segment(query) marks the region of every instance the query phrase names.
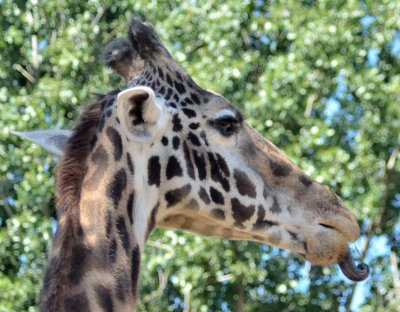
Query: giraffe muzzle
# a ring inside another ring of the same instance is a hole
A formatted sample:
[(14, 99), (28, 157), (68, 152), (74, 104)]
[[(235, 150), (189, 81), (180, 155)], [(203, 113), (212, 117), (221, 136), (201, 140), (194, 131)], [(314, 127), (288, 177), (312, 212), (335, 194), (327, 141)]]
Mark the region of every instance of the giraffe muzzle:
[(369, 276), (370, 272), (369, 266), (363, 262), (356, 265), (354, 261), (349, 248), (347, 247), (345, 252), (340, 259), (338, 263), (339, 266), (343, 274), (348, 278), (353, 281), (358, 282), (365, 280)]

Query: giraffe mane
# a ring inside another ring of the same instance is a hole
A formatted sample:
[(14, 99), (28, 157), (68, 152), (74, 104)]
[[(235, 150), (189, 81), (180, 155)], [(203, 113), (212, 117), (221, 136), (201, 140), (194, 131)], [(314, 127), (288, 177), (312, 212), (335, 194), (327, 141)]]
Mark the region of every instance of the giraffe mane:
[[(86, 161), (91, 151), (91, 148), (95, 141), (97, 127), (101, 118), (103, 109), (111, 98), (112, 92), (106, 95), (98, 96), (97, 100), (85, 108), (77, 124), (65, 145), (65, 153), (63, 159), (56, 169), (57, 173), (56, 189), (57, 191), (57, 212), (59, 219), (59, 225), (54, 238), (53, 247), (53, 252), (55, 247), (60, 250), (60, 254), (49, 262), (44, 278), (43, 286), (42, 303), (46, 301), (46, 307), (41, 307), (41, 311), (53, 311), (61, 306), (61, 294), (65, 293), (68, 286), (68, 281), (76, 281), (82, 273), (83, 264), (87, 261), (87, 252), (86, 248), (82, 243), (74, 244), (83, 234), (82, 228), (79, 222), (79, 205), (81, 188), (83, 179), (86, 172)], [(62, 267), (62, 262), (58, 259), (63, 259), (64, 262), (70, 263), (71, 268)], [(60, 237), (69, 238), (60, 241)], [(72, 274), (67, 273), (68, 268), (72, 273)], [(62, 242), (60, 246), (58, 242)]]
[(87, 168), (86, 160), (97, 139), (96, 133), (102, 114), (104, 107), (111, 101), (113, 103), (115, 96), (120, 90), (114, 90), (104, 95), (98, 95), (96, 101), (85, 108), (80, 117), (70, 137), (66, 143), (64, 156), (61, 162), (57, 167), (56, 172), (57, 177), (56, 184), (57, 204), (58, 214), (74, 214), (73, 208), (79, 206), (80, 194), (83, 181)]

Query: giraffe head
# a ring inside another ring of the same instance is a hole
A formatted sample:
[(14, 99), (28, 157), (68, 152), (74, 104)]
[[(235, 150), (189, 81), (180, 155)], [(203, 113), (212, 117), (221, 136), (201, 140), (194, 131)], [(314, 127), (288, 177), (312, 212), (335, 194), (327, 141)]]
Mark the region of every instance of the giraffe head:
[[(283, 248), (300, 254), (313, 263), (320, 265), (339, 263), (343, 271), (350, 279), (361, 280), (369, 276), (366, 267), (354, 267), (347, 245), (359, 237), (359, 227), (354, 217), (337, 195), (326, 186), (314, 181), (297, 167), (283, 152), (251, 128), (244, 120), (240, 112), (225, 98), (217, 93), (204, 90), (175, 62), (151, 26), (138, 20), (133, 20), (130, 26), (128, 39), (118, 38), (109, 43), (104, 51), (105, 62), (126, 80), (127, 88), (112, 96), (102, 107), (93, 145), (92, 161), (108, 159), (107, 165), (124, 169), (124, 174), (109, 177), (102, 175), (88, 163), (88, 175), (98, 179), (112, 179), (107, 190), (110, 200), (114, 202), (126, 197), (130, 211), (133, 230), (139, 245), (143, 245), (149, 232), (156, 226), (179, 228), (203, 234), (227, 239), (252, 240)], [(128, 179), (121, 191), (120, 179)], [(133, 195), (123, 197), (120, 192)]]

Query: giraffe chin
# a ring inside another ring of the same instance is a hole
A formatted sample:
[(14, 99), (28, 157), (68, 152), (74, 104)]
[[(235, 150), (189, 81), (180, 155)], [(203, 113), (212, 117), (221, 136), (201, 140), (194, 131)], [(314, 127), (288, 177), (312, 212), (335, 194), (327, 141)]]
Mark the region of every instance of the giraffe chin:
[(324, 266), (328, 266), (339, 262), (339, 259), (341, 259), (342, 255), (346, 254), (348, 249), (347, 244), (350, 240), (346, 238), (343, 234), (334, 229), (328, 228), (319, 225), (315, 232), (310, 232), (305, 235), (307, 238), (306, 243), (305, 258), (312, 263), (317, 265)]
[(368, 278), (370, 273), (370, 269), (367, 264), (363, 263), (356, 264), (354, 261), (349, 248), (345, 243), (340, 250), (333, 250), (331, 249), (322, 256), (321, 251), (313, 254), (307, 254), (305, 257), (307, 260), (317, 265), (325, 266), (335, 264), (337, 263), (340, 269), (345, 276), (352, 281), (358, 282), (363, 281)]

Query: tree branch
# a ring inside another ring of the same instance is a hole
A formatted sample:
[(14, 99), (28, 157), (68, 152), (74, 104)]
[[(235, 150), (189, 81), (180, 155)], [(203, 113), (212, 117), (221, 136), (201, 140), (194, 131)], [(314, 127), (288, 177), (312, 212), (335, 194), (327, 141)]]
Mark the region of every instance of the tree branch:
[(313, 105), (318, 98), (318, 96), (314, 93), (310, 95), (307, 100), (307, 104), (306, 109), (304, 113), (304, 116), (307, 117), (307, 118), (311, 116), (312, 111), (313, 107)]
[(185, 290), (184, 297), (184, 312), (190, 312), (190, 303), (191, 289), (189, 288), (186, 292)]
[(395, 294), (395, 296), (397, 300), (397, 306), (400, 306), (400, 281), (398, 271), (397, 257), (395, 252), (391, 251), (390, 258), (391, 267), (393, 282)]
[(237, 284), (238, 295), (238, 299), (236, 303), (236, 312), (244, 312), (244, 306), (245, 298), (244, 289), (243, 285), (241, 281), (240, 280)]
[(36, 83), (36, 79), (25, 69), (19, 64), (15, 64), (14, 67), (17, 71), (21, 73), (25, 78), (33, 84)]

